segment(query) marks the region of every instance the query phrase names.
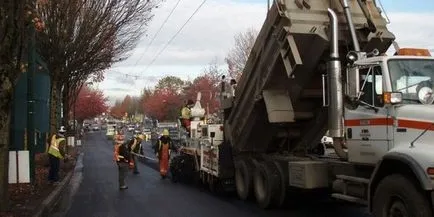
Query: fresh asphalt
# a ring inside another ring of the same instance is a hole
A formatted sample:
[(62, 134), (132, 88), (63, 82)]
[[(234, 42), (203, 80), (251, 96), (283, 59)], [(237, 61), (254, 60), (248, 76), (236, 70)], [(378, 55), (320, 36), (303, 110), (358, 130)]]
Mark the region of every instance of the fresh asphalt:
[(270, 210), (266, 211), (259, 208), (252, 202), (244, 202), (230, 196), (220, 197), (194, 187), (179, 183), (175, 184), (168, 180), (161, 180), (157, 170), (157, 163), (149, 142), (144, 144), (146, 158), (139, 166), (140, 175), (129, 174), (127, 181), (129, 189), (122, 191), (118, 190), (117, 168), (113, 160), (113, 144), (106, 139), (103, 132), (91, 132), (86, 135), (83, 142), (83, 167), (77, 171), (72, 180), (70, 186), (71, 195), (65, 197), (70, 198), (65, 206), (67, 213), (57, 216), (78, 217), (187, 217), (289, 217), (369, 217), (365, 209), (336, 202), (314, 203), (307, 201), (299, 205), (288, 208)]

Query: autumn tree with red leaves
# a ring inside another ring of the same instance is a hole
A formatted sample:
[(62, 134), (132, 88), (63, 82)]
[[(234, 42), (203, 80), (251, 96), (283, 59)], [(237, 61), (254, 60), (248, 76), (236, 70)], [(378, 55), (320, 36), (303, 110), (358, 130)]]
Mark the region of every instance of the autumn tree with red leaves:
[(123, 111), (122, 106), (122, 101), (118, 100), (114, 103), (116, 104), (110, 108), (110, 115), (115, 118), (120, 119), (122, 118), (125, 113), (125, 111)]
[(81, 123), (86, 119), (90, 119), (95, 117), (107, 111), (108, 107), (106, 103), (107, 100), (102, 91), (88, 87), (89, 86), (84, 86), (79, 93), (76, 101), (74, 107), (76, 115), (76, 119)]
[(201, 105), (209, 114), (213, 113), (217, 111), (219, 106), (218, 95), (218, 83), (209, 75), (205, 74), (196, 78), (188, 88), (186, 88), (185, 94), (186, 98), (195, 101), (197, 96), (198, 92), (201, 92)]
[(144, 110), (147, 115), (155, 119), (163, 121), (170, 121), (177, 120), (179, 116), (179, 110), (183, 104), (182, 96), (174, 91), (170, 90), (161, 90), (157, 89), (143, 104)]

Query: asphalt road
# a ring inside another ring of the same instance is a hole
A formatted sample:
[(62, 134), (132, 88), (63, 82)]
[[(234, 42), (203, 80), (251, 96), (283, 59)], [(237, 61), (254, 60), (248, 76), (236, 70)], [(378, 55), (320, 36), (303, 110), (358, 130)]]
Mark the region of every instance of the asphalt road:
[(84, 143), (83, 174), (73, 178), (72, 183), (73, 194), (67, 214), (61, 216), (74, 217), (80, 216), (85, 217), (140, 217), (222, 217), (285, 217), (344, 217), (348, 216), (355, 217), (369, 217), (365, 209), (334, 202), (315, 204), (308, 202), (289, 208), (270, 210), (266, 211), (256, 207), (255, 202), (242, 202), (231, 196), (218, 197), (206, 191), (202, 191), (194, 187), (183, 184), (175, 184), (168, 180), (161, 180), (156, 168), (156, 161), (152, 160), (153, 156), (149, 143), (144, 144), (146, 154), (150, 159), (139, 165), (140, 175), (129, 174), (127, 181), (129, 189), (122, 191), (118, 190), (117, 171), (116, 165), (113, 161), (112, 143), (107, 141), (101, 131), (87, 134)]

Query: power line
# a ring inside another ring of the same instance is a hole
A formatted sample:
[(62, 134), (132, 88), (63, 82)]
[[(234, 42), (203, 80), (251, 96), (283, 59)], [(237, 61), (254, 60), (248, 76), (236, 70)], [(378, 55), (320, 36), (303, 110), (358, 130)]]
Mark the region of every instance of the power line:
[(203, 1), (196, 9), (193, 13), (181, 27), (175, 34), (166, 44), (160, 51), (152, 60), (148, 65), (143, 72), (143, 73), (147, 71), (147, 70), (155, 61), (161, 54), (169, 45), (178, 35), (188, 23), (200, 9), (206, 2), (208, 0), (203, 0)]
[(156, 38), (157, 36), (160, 32), (171, 16), (179, 4), (181, 0), (178, 0), (174, 7), (173, 7), (171, 11), (157, 31), (154, 35), (150, 42), (148, 44), (144, 51), (140, 57), (136, 62), (134, 65), (135, 67), (138, 63), (143, 57), (149, 48), (150, 46)]

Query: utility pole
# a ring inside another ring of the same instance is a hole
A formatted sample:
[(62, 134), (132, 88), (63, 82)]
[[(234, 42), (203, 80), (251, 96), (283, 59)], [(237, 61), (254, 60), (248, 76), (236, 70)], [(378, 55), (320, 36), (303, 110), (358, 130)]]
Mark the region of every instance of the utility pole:
[[(34, 107), (35, 103), (34, 90), (34, 76), (36, 67), (36, 62), (35, 58), (36, 54), (35, 41), (35, 25), (29, 25), (28, 34), (29, 32), (29, 37), (27, 53), (28, 57), (27, 80), (27, 142), (26, 146), (29, 151), (29, 160), (30, 182), (33, 183), (35, 175), (35, 161), (34, 163), (35, 156), (36, 138), (35, 134), (34, 117)], [(34, 2), (32, 0), (32, 6), (34, 6)]]

